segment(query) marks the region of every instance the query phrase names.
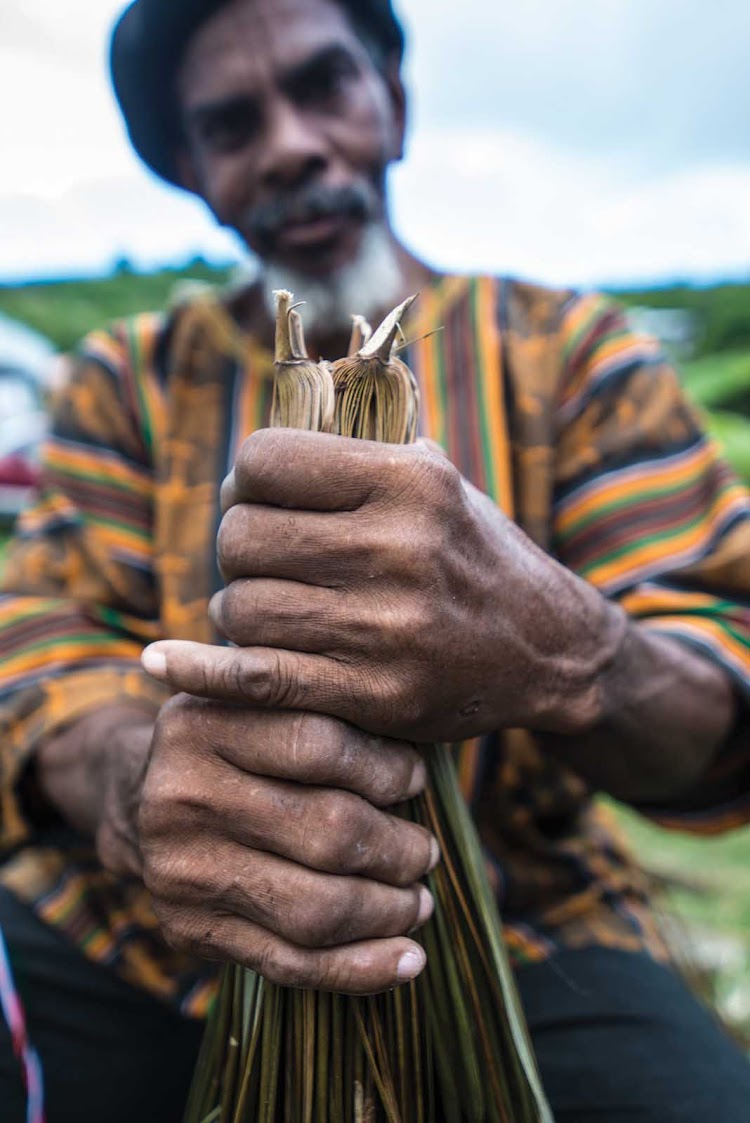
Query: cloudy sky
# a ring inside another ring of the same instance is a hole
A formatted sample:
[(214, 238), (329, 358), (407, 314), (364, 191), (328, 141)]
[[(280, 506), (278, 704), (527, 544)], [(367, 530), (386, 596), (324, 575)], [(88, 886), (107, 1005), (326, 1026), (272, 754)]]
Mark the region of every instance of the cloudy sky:
[[(406, 74), (414, 96), (409, 157), (392, 178), (396, 225), (409, 244), (438, 266), (519, 273), (554, 283), (750, 275), (750, 4), (742, 0), (519, 0), (400, 0), (411, 38)], [(120, 7), (119, 0), (1, 0), (0, 13), (0, 281), (104, 270), (116, 256), (126, 255), (142, 266), (179, 260), (198, 252), (225, 260), (240, 255), (234, 240), (214, 228), (198, 203), (158, 185), (130, 153), (108, 89), (104, 62), (107, 31)]]

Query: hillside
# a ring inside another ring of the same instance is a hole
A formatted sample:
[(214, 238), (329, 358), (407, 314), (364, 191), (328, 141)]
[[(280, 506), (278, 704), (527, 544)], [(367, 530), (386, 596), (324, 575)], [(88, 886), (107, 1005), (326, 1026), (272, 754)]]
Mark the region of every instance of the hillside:
[[(92, 279), (65, 279), (12, 286), (0, 285), (0, 310), (25, 322), (47, 336), (61, 349), (69, 349), (87, 331), (114, 318), (163, 307), (175, 286), (186, 279), (223, 285), (232, 270), (210, 265), (199, 258), (186, 264), (146, 274), (133, 272), (125, 262), (111, 276)], [(695, 315), (697, 330), (696, 358), (732, 350), (750, 349), (750, 286), (750, 282), (700, 287), (684, 284), (640, 290), (612, 290), (626, 305), (665, 309), (684, 309)]]
[(149, 274), (132, 272), (125, 264), (108, 277), (89, 279), (65, 279), (10, 286), (0, 284), (0, 311), (25, 323), (45, 335), (61, 350), (69, 350), (89, 331), (121, 317), (145, 311), (158, 310), (167, 304), (177, 285), (186, 280), (222, 285), (229, 279), (230, 270), (209, 265), (200, 259), (181, 267), (167, 268)]

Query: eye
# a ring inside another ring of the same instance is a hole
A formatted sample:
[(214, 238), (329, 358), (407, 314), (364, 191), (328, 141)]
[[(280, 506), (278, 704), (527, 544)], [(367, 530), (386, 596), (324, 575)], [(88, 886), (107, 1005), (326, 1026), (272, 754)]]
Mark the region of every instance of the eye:
[(215, 109), (202, 115), (197, 124), (198, 139), (207, 147), (214, 151), (228, 153), (239, 149), (257, 134), (259, 127), (258, 115), (248, 105), (238, 103)]
[(336, 101), (342, 96), (350, 82), (360, 73), (352, 59), (344, 56), (337, 56), (319, 61), (297, 77), (290, 92), (299, 105), (304, 106), (316, 105), (325, 106)]

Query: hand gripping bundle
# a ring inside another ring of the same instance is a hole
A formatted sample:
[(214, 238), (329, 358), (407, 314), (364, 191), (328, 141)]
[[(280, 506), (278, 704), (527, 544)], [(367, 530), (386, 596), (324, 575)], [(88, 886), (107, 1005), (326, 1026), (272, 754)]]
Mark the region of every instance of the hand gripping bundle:
[[(432, 919), (413, 936), (424, 945), (428, 965), (416, 980), (383, 994), (363, 998), (283, 988), (239, 966), (227, 966), (199, 1058), (185, 1123), (550, 1123), (552, 1117), (544, 1098), (502, 940), (500, 922), (475, 829), (458, 787), (450, 746), (436, 745), (424, 751), (429, 780), (425, 793), (399, 809), (399, 813), (429, 829), (438, 840), (443, 858), (427, 880), (436, 905)], [(301, 320), (288, 292), (277, 293), (276, 372), (272, 418), (273, 425), (336, 433), (342, 436), (404, 444), (416, 438), (419, 393), (412, 372), (395, 354), (401, 321), (414, 296), (396, 308), (373, 334), (362, 318), (355, 316), (350, 355), (331, 364), (313, 362), (306, 353)]]

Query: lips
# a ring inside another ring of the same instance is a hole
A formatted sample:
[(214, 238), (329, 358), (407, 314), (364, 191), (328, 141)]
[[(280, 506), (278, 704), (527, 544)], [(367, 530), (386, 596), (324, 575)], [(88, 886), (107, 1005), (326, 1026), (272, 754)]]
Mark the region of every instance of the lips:
[(348, 217), (340, 214), (315, 217), (301, 220), (289, 221), (279, 228), (275, 236), (276, 245), (280, 248), (295, 249), (304, 249), (331, 242), (339, 238), (346, 230), (350, 221)]

